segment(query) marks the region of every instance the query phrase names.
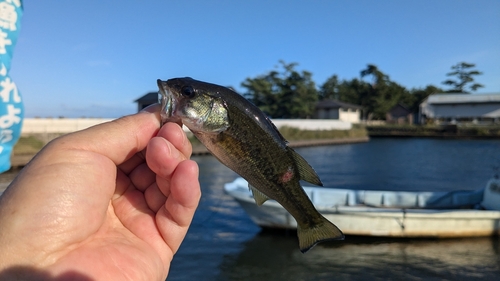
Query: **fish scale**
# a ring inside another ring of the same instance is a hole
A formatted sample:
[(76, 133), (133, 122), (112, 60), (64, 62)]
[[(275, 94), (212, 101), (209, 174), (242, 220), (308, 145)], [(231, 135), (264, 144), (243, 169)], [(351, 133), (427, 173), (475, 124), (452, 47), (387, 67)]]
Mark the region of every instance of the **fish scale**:
[(260, 205), (268, 198), (275, 199), (296, 219), (300, 251), (305, 252), (322, 240), (343, 239), (344, 235), (335, 225), (323, 217), (314, 207), (312, 203), (300, 185), (300, 179), (305, 180), (318, 185), (322, 185), (320, 179), (309, 164), (291, 148), (287, 146), (287, 142), (267, 117), (254, 105), (230, 89), (217, 85), (199, 81), (189, 78), (176, 78), (165, 81), (158, 80), (158, 85), (160, 89), (162, 109), (162, 122), (176, 121), (180, 119), (219, 161), (247, 180), (253, 192), (256, 203)]

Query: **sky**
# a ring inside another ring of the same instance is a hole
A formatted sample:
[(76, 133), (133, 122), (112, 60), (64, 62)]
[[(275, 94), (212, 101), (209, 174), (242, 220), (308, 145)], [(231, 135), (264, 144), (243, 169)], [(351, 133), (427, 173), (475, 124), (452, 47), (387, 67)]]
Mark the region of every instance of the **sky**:
[(136, 112), (135, 100), (148, 92), (158, 91), (156, 80), (187, 76), (207, 82), (233, 87), (240, 92), (244, 91), (240, 84), (247, 78), (255, 78), (277, 69), (280, 60), (298, 63), (296, 69), (310, 71), (318, 87), (335, 73), (341, 79), (359, 78), (360, 72), (369, 64), (374, 64), (392, 80), (410, 89), (432, 84), (447, 89), (442, 83), (453, 65), (463, 61), (476, 64), (476, 69), (484, 73), (476, 78), (476, 82), (486, 85), (478, 93), (500, 93), (500, 0), (459, 1), (453, 0), (388, 0), (382, 1), (356, 0), (344, 1), (322, 0), (210, 0), (24, 0), (24, 10), (19, 38), (14, 53), (10, 74), (24, 98), (26, 117), (91, 117), (114, 118)]

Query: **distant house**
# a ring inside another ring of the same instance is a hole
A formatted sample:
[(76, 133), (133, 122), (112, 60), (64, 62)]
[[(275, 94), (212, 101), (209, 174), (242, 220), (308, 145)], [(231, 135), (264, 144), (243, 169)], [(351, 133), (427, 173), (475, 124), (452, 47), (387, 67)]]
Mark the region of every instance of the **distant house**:
[(316, 105), (314, 118), (319, 119), (334, 119), (348, 122), (353, 123), (360, 123), (360, 118), (362, 106), (352, 104), (330, 99), (326, 99), (328, 100), (319, 101)]
[(137, 106), (138, 110), (139, 111), (150, 105), (158, 102), (158, 92), (149, 92), (133, 102), (136, 102), (138, 107)]
[(391, 108), (389, 112), (386, 113), (386, 121), (387, 123), (396, 124), (413, 124), (414, 120), (413, 113), (405, 106), (399, 103), (398, 104)]
[(453, 124), (470, 122), (475, 123), (496, 123), (500, 122), (500, 93), (492, 94), (435, 94), (431, 95), (420, 104), (419, 121), (422, 125), (431, 120), (437, 123), (449, 123)]

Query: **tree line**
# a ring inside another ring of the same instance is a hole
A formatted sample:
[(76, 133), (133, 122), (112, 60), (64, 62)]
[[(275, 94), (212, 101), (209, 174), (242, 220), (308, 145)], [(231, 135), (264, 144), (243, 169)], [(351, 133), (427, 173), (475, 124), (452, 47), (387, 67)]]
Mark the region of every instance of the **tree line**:
[(397, 104), (401, 104), (413, 112), (417, 112), (421, 102), (431, 94), (436, 93), (470, 93), (484, 86), (474, 82), (474, 77), (483, 73), (472, 69), (476, 65), (462, 62), (451, 67), (452, 71), (446, 74), (456, 79), (448, 79), (442, 82), (451, 89), (445, 90), (433, 85), (428, 85), (423, 88), (415, 88), (409, 89), (391, 80), (389, 76), (381, 71), (376, 65), (368, 64), (366, 68), (360, 71), (360, 78), (339, 80), (336, 74), (330, 77), (318, 87), (312, 78), (312, 73), (304, 70), (300, 71), (296, 70), (297, 63), (288, 63), (280, 61), (281, 69), (272, 71), (254, 78), (248, 78), (241, 84), (245, 91), (243, 95), (257, 106), (271, 118), (310, 118), (314, 115), (315, 107), (318, 101), (332, 99), (363, 106), (363, 119), (372, 120), (385, 119), (386, 113)]

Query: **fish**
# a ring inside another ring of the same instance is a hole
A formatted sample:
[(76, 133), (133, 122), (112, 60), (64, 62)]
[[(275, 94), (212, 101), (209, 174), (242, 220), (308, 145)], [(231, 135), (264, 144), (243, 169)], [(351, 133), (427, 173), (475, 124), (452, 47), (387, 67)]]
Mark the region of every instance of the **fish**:
[(160, 110), (162, 124), (169, 122), (182, 122), (207, 149), (214, 156), (223, 164), (244, 178), (248, 183), (257, 205), (262, 205), (267, 199), (273, 199), (285, 208), (297, 221), (297, 233), (300, 251), (304, 253), (320, 242), (328, 240), (343, 240), (344, 236), (341, 230), (318, 212), (298, 181), (303, 180), (316, 185), (323, 186), (318, 175), (303, 157), (293, 150), (268, 117), (256, 106), (242, 96), (227, 87), (200, 81), (187, 77), (170, 79), (166, 81), (158, 79)]

